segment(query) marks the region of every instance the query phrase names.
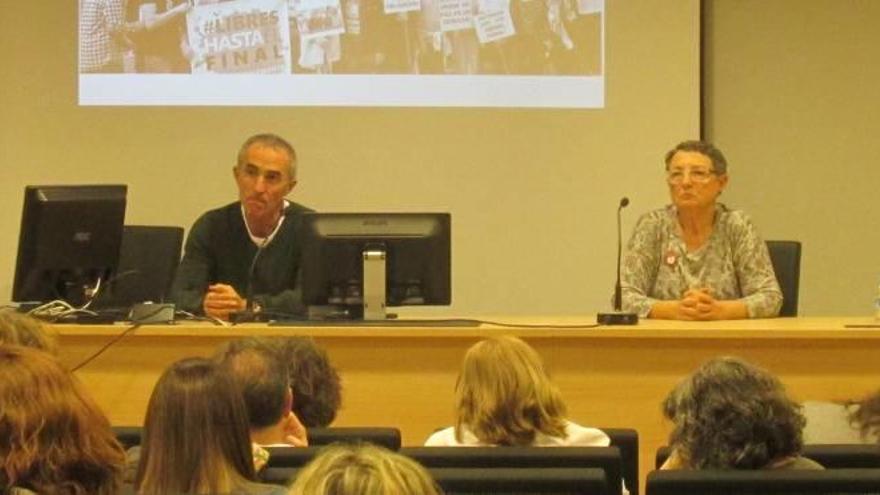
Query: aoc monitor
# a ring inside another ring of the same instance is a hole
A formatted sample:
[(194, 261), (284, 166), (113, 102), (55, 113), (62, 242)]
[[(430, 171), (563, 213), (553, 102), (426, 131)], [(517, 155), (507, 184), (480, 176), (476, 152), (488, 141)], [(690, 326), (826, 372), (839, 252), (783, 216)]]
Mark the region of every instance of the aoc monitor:
[(451, 251), (450, 247), (451, 219), (449, 213), (308, 213), (303, 216), (302, 288), (304, 304), (311, 308), (324, 308), (325, 312), (309, 310), (312, 315), (355, 319), (378, 320), (387, 318), (386, 307), (391, 306), (420, 305), (449, 305), (451, 301)]
[(125, 214), (127, 185), (59, 185), (55, 186), (26, 186), (25, 191), (13, 290), (13, 302), (44, 302), (62, 299), (76, 307), (92, 300), (102, 285), (107, 283), (114, 272), (118, 262)]

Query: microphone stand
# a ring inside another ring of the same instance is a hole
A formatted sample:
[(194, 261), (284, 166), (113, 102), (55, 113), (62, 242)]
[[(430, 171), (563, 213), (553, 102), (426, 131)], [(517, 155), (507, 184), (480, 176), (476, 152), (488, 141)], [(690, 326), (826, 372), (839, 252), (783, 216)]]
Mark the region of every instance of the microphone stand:
[(621, 210), (630, 204), (628, 197), (622, 197), (617, 210), (617, 236), (618, 240), (617, 251), (617, 272), (612, 312), (601, 312), (597, 314), (597, 323), (604, 325), (634, 325), (638, 323), (638, 315), (634, 313), (622, 311), (621, 259), (622, 248), (621, 219)]
[(268, 321), (268, 316), (259, 310), (255, 311), (253, 298), (255, 273), (257, 262), (265, 247), (268, 242), (269, 236), (266, 236), (258, 247), (250, 265), (248, 273), (248, 282), (245, 295), (246, 301), (246, 308), (242, 311), (230, 313), (230, 322), (235, 323), (260, 322)]

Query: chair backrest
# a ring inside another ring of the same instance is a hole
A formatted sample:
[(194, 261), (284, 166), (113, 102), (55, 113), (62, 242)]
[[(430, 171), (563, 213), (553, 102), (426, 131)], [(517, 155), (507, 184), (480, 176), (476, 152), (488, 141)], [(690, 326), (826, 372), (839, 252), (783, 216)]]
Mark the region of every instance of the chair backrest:
[(802, 495), (819, 494), (880, 494), (880, 469), (831, 469), (829, 470), (679, 470), (653, 471), (648, 474), (646, 481), (646, 495), (722, 495), (727, 494), (750, 495), (798, 494)]
[(599, 428), (611, 438), (611, 446), (617, 447), (620, 450), (622, 462), (622, 476), (625, 482), (626, 487), (631, 495), (638, 495), (639, 491), (639, 442), (638, 433), (635, 429), (625, 428)]
[(483, 469), (461, 468), (428, 468), (429, 472), (446, 495), (463, 494), (525, 494), (534, 495), (547, 494), (558, 495), (605, 495), (609, 493), (604, 470), (597, 468), (501, 468)]
[(267, 467), (257, 473), (258, 480), (263, 483), (289, 486), (302, 468), (302, 466), (298, 467)]
[(136, 303), (151, 301), (157, 303), (164, 302), (170, 290), (176, 270), (180, 260), (184, 228), (173, 226), (148, 226), (126, 225), (123, 232), (119, 263), (116, 274), (116, 278), (111, 284), (108, 297), (99, 301), (102, 307), (128, 307)]
[(766, 241), (773, 267), (783, 295), (783, 303), (780, 312), (780, 316), (797, 316), (798, 310), (799, 287), (801, 252), (801, 243), (797, 241)]
[(327, 428), (308, 428), (308, 435), (309, 444), (316, 446), (342, 442), (343, 443), (369, 443), (381, 446), (394, 451), (400, 450), (401, 444), (401, 433), (398, 428), (388, 427), (329, 427)]
[[(467, 494), (572, 495), (610, 495), (617, 492), (609, 489), (605, 471), (599, 468), (497, 468), (479, 469), (460, 467), (451, 467), (437, 468), (427, 467), (428, 471), (446, 495)], [(259, 473), (260, 482), (282, 485), (289, 485), (301, 471), (302, 467), (268, 467)]]
[(117, 439), (122, 445), (126, 449), (136, 446), (141, 444), (142, 428), (141, 426), (113, 426), (112, 429)]
[(428, 468), (467, 468), (481, 470), (500, 468), (598, 468), (604, 471), (610, 495), (619, 495), (621, 491), (621, 479), (622, 465), (620, 449), (616, 447), (402, 447), (400, 453), (412, 458)]
[[(880, 468), (880, 445), (864, 444), (808, 444), (803, 447), (801, 455), (817, 462), (827, 469), (854, 468)], [(655, 458), (655, 467), (659, 468), (668, 457), (671, 449), (666, 445), (658, 449)]]
[(827, 469), (854, 468), (880, 468), (880, 445), (876, 444), (808, 444), (803, 447), (802, 455), (819, 463)]

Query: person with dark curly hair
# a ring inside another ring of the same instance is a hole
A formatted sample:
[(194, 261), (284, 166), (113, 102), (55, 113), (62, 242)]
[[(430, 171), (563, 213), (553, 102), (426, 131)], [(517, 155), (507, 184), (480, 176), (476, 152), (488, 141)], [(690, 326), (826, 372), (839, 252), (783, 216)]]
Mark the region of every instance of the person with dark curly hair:
[(880, 389), (859, 400), (847, 400), (838, 402), (820, 401), (805, 401), (804, 406), (804, 412), (807, 422), (804, 432), (805, 443), (812, 444), (871, 444), (880, 443)]
[(710, 360), (677, 385), (666, 398), (663, 404), (664, 415), (675, 424), (669, 440), (672, 453), (661, 469), (824, 469), (818, 463), (800, 456), (803, 444), (802, 435), (805, 420), (797, 403), (788, 398), (781, 382), (767, 371), (737, 358), (721, 357)]
[(112, 495), (118, 493), (122, 485), (125, 456), (122, 448), (113, 433), (108, 420), (82, 386), (53, 356), (35, 349), (10, 345), (0, 345), (0, 493), (67, 495), (83, 494)]
[(880, 443), (880, 389), (858, 403), (858, 407), (853, 412), (850, 417), (851, 424), (857, 425), (863, 439), (873, 439), (874, 442)]
[(294, 399), (292, 408), (294, 413), (306, 428), (326, 427), (332, 423), (341, 405), (341, 386), (339, 374), (332, 365), (325, 350), (317, 345), (313, 339), (304, 337), (279, 338), (277, 342), (282, 357), (289, 367), (290, 381)]

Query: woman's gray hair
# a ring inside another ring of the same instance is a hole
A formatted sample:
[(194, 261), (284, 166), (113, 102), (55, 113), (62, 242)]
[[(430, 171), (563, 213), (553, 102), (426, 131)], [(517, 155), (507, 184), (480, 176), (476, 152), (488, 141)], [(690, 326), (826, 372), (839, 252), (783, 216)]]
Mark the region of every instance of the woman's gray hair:
[(707, 362), (673, 389), (663, 403), (663, 414), (675, 424), (668, 443), (688, 466), (695, 469), (760, 469), (779, 459), (800, 454), (803, 445), (802, 432), (805, 422), (800, 405), (788, 398), (781, 382), (767, 371), (736, 358), (722, 357)]
[(675, 154), (680, 151), (691, 152), (696, 152), (705, 155), (712, 161), (713, 167), (713, 171), (718, 175), (723, 175), (727, 173), (727, 160), (721, 151), (712, 144), (704, 141), (694, 140), (688, 140), (680, 143), (671, 150), (667, 152), (665, 159), (666, 169), (668, 170), (671, 161)]

